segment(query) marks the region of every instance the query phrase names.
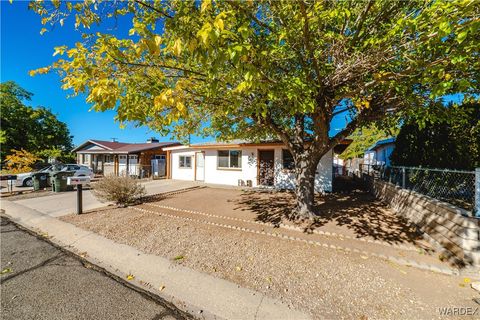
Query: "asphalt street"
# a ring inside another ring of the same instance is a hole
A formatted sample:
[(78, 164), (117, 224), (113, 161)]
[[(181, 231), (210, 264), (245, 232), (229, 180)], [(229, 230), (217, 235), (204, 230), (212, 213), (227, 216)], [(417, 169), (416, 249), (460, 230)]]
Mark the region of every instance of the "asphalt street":
[(145, 294), (131, 288), (82, 261), (76, 257), (53, 246), (49, 243), (19, 228), (7, 219), (2, 216), (1, 221), (1, 316), (2, 320), (17, 319), (158, 319), (185, 319), (185, 316), (172, 306), (168, 306), (159, 299), (153, 299)]

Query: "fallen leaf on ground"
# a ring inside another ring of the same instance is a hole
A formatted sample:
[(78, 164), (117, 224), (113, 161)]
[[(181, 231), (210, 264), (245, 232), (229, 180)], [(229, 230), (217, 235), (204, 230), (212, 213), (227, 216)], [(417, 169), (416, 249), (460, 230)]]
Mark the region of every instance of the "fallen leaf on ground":
[(182, 260), (185, 258), (183, 255), (179, 255), (175, 257), (174, 258), (175, 261)]
[(13, 269), (11, 268), (4, 268), (1, 272), (0, 274), (3, 274), (1, 275), (13, 272)]
[(87, 256), (87, 252), (83, 252), (79, 254), (80, 257), (85, 258)]
[(362, 255), (361, 258), (364, 259), (368, 259), (368, 256), (366, 256)]
[(241, 266), (237, 266), (236, 269), (237, 271), (241, 271), (242, 269), (242, 267)]
[(466, 277), (466, 278), (463, 279), (464, 283), (470, 283), (471, 281), (471, 279)]
[(159, 287), (159, 291), (161, 291), (165, 289), (165, 286), (163, 285)]
[(130, 274), (129, 273), (126, 277), (127, 280), (132, 280), (136, 277), (134, 275)]

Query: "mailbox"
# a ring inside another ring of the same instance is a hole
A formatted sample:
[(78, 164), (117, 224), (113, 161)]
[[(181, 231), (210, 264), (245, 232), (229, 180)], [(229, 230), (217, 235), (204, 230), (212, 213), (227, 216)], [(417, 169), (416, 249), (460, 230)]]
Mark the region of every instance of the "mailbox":
[(77, 177), (67, 177), (67, 184), (70, 185), (85, 185), (90, 183), (90, 177), (84, 176), (81, 176)]

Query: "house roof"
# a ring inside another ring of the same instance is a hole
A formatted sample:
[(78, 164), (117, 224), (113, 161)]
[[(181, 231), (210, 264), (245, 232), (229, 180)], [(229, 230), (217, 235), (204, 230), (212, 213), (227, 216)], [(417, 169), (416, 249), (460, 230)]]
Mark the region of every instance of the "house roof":
[[(208, 149), (240, 147), (266, 146), (281, 146), (285, 144), (282, 141), (276, 140), (257, 142), (248, 141), (248, 140), (235, 139), (227, 142), (223, 141), (215, 141), (205, 142), (187, 145), (179, 145), (172, 147), (164, 148), (164, 150), (192, 149)], [(353, 141), (350, 139), (345, 139), (340, 142), (341, 145), (347, 146)]]
[(396, 138), (394, 137), (390, 138), (389, 138), (377, 141), (375, 144), (368, 149), (366, 150), (368, 151), (372, 151), (382, 146), (390, 144), (394, 144), (396, 140)]
[[(97, 140), (88, 140), (80, 145), (71, 151), (73, 152), (82, 153), (94, 153), (103, 154), (101, 153), (115, 154), (120, 153), (124, 154), (135, 153), (148, 150), (170, 146), (174, 146), (181, 145), (177, 142), (163, 142), (141, 143), (131, 143), (117, 142)], [(93, 144), (102, 148), (101, 150), (81, 150), (91, 144)]]

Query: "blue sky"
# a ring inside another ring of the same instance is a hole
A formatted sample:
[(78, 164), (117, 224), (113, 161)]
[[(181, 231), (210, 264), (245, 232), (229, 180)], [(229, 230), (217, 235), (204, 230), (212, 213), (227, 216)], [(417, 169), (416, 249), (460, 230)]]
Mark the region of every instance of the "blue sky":
[[(35, 106), (43, 106), (51, 108), (61, 121), (66, 122), (74, 139), (74, 144), (79, 144), (88, 139), (110, 140), (112, 137), (125, 142), (142, 142), (152, 136), (165, 140), (171, 140), (171, 136), (161, 137), (155, 132), (146, 127), (135, 128), (132, 124), (123, 129), (114, 120), (115, 111), (111, 111), (102, 113), (91, 111), (83, 96), (72, 98), (67, 98), (69, 93), (61, 89), (60, 79), (56, 74), (38, 75), (34, 77), (29, 76), (28, 71), (46, 66), (56, 60), (52, 55), (54, 46), (65, 45), (71, 46), (80, 39), (80, 34), (75, 32), (67, 25), (71, 22), (66, 22), (63, 28), (58, 26), (53, 30), (42, 35), (39, 32), (42, 27), (39, 16), (28, 9), (28, 1), (16, 1), (12, 4), (5, 0), (1, 0), (1, 65), (0, 78), (1, 82), (12, 80), (18, 83), (22, 87), (34, 94), (32, 101), (26, 103)], [(344, 115), (333, 120), (331, 133), (335, 133), (336, 128), (343, 127), (345, 120)], [(118, 29), (111, 31), (117, 34), (127, 34), (131, 26), (127, 23), (120, 23)], [(192, 136), (191, 143), (212, 139)]]

